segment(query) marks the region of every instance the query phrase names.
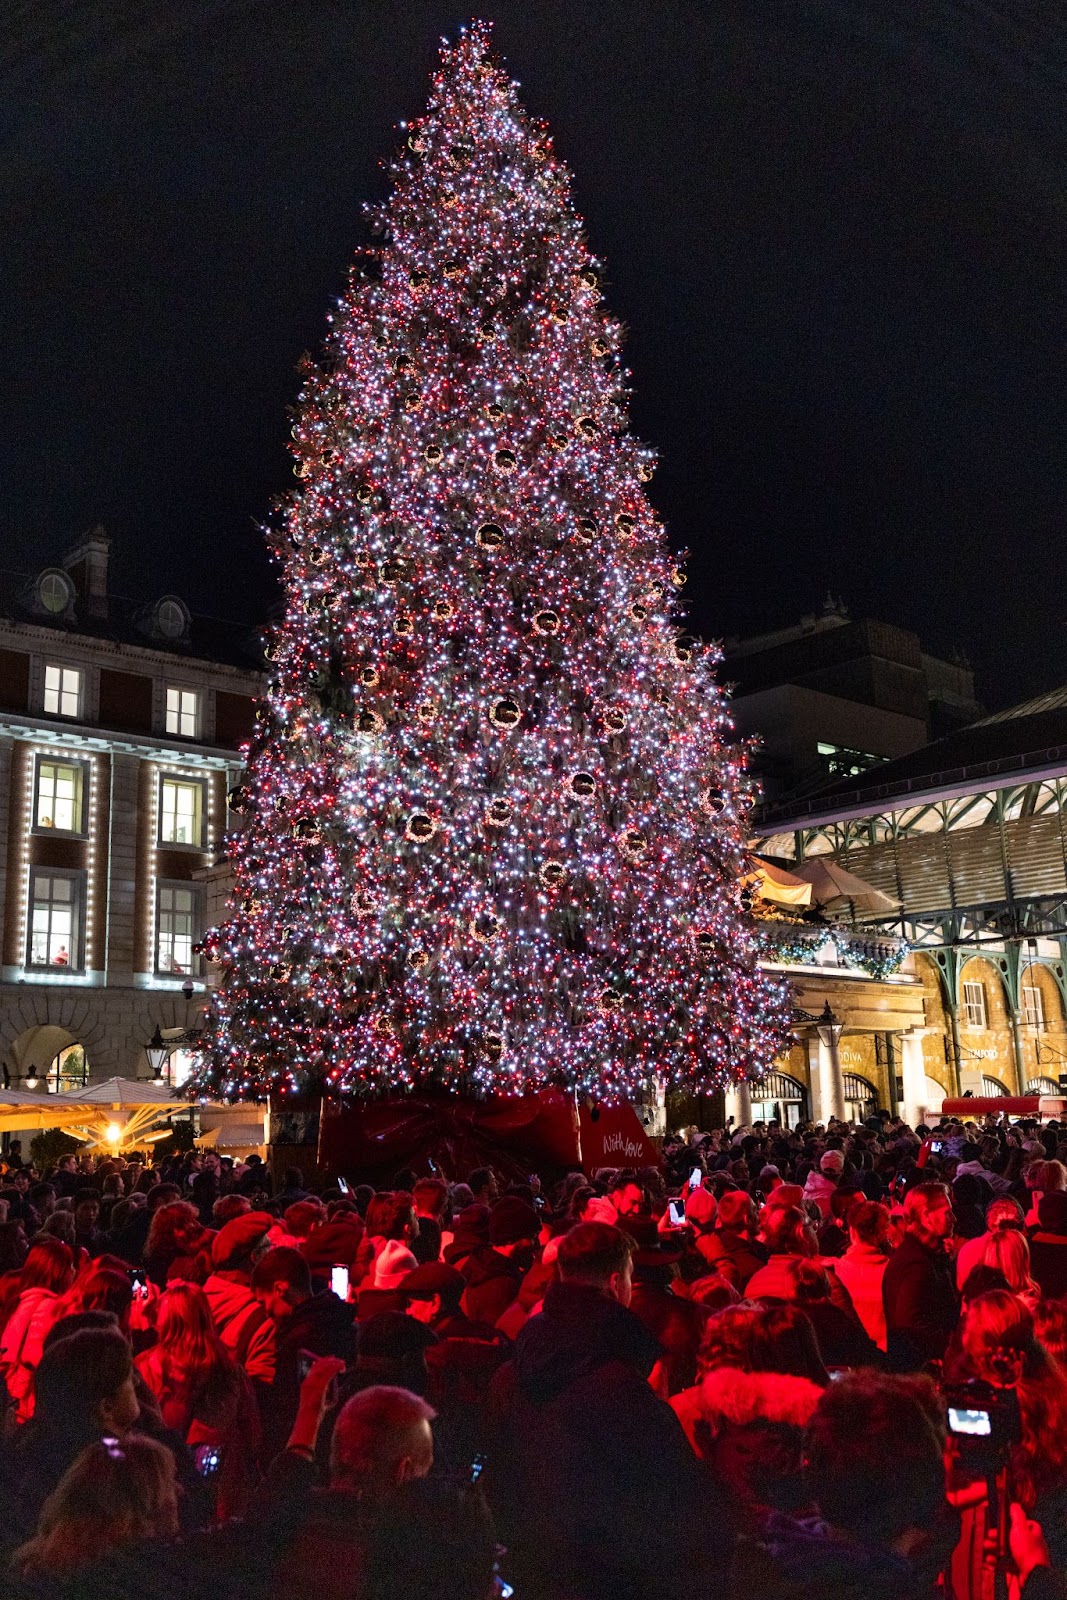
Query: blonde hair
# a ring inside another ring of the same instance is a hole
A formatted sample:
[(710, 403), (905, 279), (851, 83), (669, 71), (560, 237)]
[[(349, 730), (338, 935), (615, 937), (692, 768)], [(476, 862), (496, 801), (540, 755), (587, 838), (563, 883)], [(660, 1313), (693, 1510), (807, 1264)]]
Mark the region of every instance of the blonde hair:
[(131, 1434), (120, 1441), (108, 1438), (88, 1446), (72, 1463), (41, 1510), (36, 1535), (15, 1552), (11, 1563), (23, 1575), (68, 1573), (90, 1564), (117, 1548), (140, 1540), (173, 1538), (178, 1530), (175, 1457), (164, 1445), (142, 1435)]
[(1039, 1295), (1039, 1287), (1030, 1275), (1030, 1253), (1028, 1241), (1023, 1233), (1017, 1229), (997, 1229), (986, 1243), (983, 1261), (985, 1266), (997, 1269), (1002, 1273), (1012, 1294)]

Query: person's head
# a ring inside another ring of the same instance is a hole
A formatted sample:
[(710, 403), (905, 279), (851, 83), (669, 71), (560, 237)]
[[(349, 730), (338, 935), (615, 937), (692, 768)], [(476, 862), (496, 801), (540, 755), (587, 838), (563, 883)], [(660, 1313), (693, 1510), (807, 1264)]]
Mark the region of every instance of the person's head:
[(284, 1215), (285, 1226), (290, 1236), (302, 1241), (308, 1238), (311, 1233), (324, 1219), (325, 1213), (321, 1202), (313, 1197), (305, 1200), (298, 1201), (286, 1208)]
[(138, 1186), (144, 1185), (147, 1196), (148, 1213), (152, 1215), (163, 1206), (181, 1199), (181, 1191), (177, 1184), (158, 1182), (153, 1174), (147, 1173), (141, 1175)]
[(22, 1222), (16, 1220), (0, 1222), (0, 1275), (22, 1269), (28, 1253), (29, 1245)]
[(38, 1236), (28, 1252), (21, 1274), (21, 1286), (23, 1291), (32, 1288), (42, 1288), (57, 1294), (64, 1294), (70, 1287), (74, 1277), (74, 1257), (69, 1245), (57, 1238)]
[(964, 1307), (976, 1298), (993, 1290), (1007, 1290), (1009, 1286), (1004, 1275), (999, 1269), (980, 1263), (969, 1272), (961, 1288), (961, 1300)]
[(128, 1273), (97, 1263), (92, 1263), (76, 1280), (66, 1299), (66, 1307), (69, 1312), (96, 1310), (110, 1312), (120, 1327), (127, 1326), (132, 1300), (132, 1286)]
[(829, 1382), (810, 1320), (795, 1304), (760, 1305), (751, 1301), (727, 1308), (707, 1321), (697, 1358), (698, 1375), (720, 1367), (733, 1367), (750, 1372), (773, 1372), (804, 1378), (822, 1387)]
[(254, 1265), (267, 1250), (267, 1237), (274, 1224), (274, 1218), (267, 1212), (249, 1212), (230, 1221), (214, 1238), (211, 1249), (212, 1269), (249, 1282)]
[(424, 1178), (415, 1183), (412, 1195), (416, 1215), (440, 1222), (445, 1213), (448, 1200), (448, 1187), (443, 1180), (435, 1178)]
[(490, 1204), (497, 1196), (499, 1191), (495, 1177), (491, 1169), (487, 1167), (482, 1167), (470, 1172), (467, 1182), (467, 1186), (470, 1190), (474, 1201), (483, 1204)]
[(1035, 1335), (1048, 1352), (1062, 1367), (1067, 1368), (1067, 1304), (1061, 1300), (1041, 1300), (1033, 1308)]
[(285, 1168), (283, 1180), (283, 1190), (291, 1192), (303, 1192), (304, 1186), (304, 1176), (302, 1170), (295, 1166)]
[(418, 1266), (407, 1274), (399, 1287), (405, 1298), (407, 1314), (431, 1327), (441, 1319), (458, 1315), (466, 1281), (457, 1270), (441, 1262), (430, 1262)]
[(395, 1191), (385, 1196), (379, 1197), (383, 1203), (373, 1232), (383, 1238), (409, 1244), (418, 1236), (418, 1223), (415, 1214), (412, 1195), (406, 1191)]
[(484, 1600), (499, 1591), (495, 1579), (496, 1540), (492, 1521), (482, 1495), (468, 1486), (439, 1478), (417, 1477), (404, 1484), (386, 1501), (370, 1535), (365, 1586), (366, 1600)]
[(129, 1346), (120, 1332), (90, 1327), (58, 1341), (45, 1350), (34, 1374), (35, 1422), (42, 1433), (64, 1436), (97, 1432), (121, 1437), (133, 1427), (139, 1415)]
[(878, 1250), (888, 1256), (890, 1249), (889, 1232), (889, 1213), (885, 1207), (875, 1202), (859, 1201), (850, 1208), (847, 1219), (851, 1244)]
[(961, 1323), (961, 1338), (964, 1351), (976, 1375), (984, 1381), (999, 1387), (1013, 1387), (1030, 1371), (1034, 1370), (1040, 1358), (1031, 1311), (1014, 1292), (999, 1290), (976, 1297), (967, 1307)]
[(1053, 1191), (1042, 1195), (1038, 1205), (1038, 1215), (1039, 1227), (1042, 1232), (1061, 1237), (1067, 1236), (1067, 1195), (1059, 1191)]
[(729, 1229), (748, 1235), (754, 1235), (757, 1222), (756, 1207), (750, 1195), (742, 1190), (730, 1190), (720, 1196), (718, 1203), (717, 1225), (720, 1230)]
[(427, 1475), (433, 1466), (433, 1409), (424, 1400), (404, 1389), (388, 1386), (376, 1386), (364, 1389), (347, 1401), (338, 1414), (332, 1440), (330, 1466), (330, 1485), (375, 1501), (382, 1501), (403, 1484)]
[(840, 1181), (844, 1166), (844, 1155), (840, 1149), (828, 1149), (821, 1156), (819, 1165), (822, 1175), (835, 1183)]
[(186, 1201), (175, 1201), (157, 1208), (152, 1216), (145, 1248), (146, 1257), (161, 1256), (169, 1260), (195, 1245), (203, 1233), (196, 1207)]
[(808, 1427), (806, 1473), (811, 1498), (833, 1528), (868, 1543), (890, 1546), (912, 1531), (929, 1529), (945, 1505), (944, 1440), (939, 1398), (929, 1380), (857, 1370), (825, 1388)]
[(215, 1200), (212, 1207), (212, 1221), (215, 1228), (220, 1230), (229, 1222), (251, 1211), (251, 1201), (247, 1196), (235, 1193), (228, 1193)]
[(984, 1213), (987, 1230), (991, 1231), (1014, 1228), (1019, 1229), (1023, 1228), (1025, 1220), (1023, 1210), (1017, 1201), (1009, 1196), (997, 1196), (987, 1206)]
[(156, 1317), (158, 1346), (169, 1368), (182, 1374), (191, 1375), (212, 1371), (226, 1360), (225, 1352), (215, 1328), (209, 1303), (202, 1289), (196, 1285), (179, 1282), (168, 1287), (159, 1299)]
[(792, 1298), (802, 1305), (808, 1303), (831, 1299), (831, 1287), (827, 1271), (818, 1261), (801, 1257), (796, 1257), (788, 1263), (787, 1274), (792, 1286)]
[(1025, 1234), (1017, 1229), (1003, 1228), (993, 1233), (986, 1244), (982, 1264), (999, 1270), (1003, 1275), (1012, 1293), (1020, 1294), (1033, 1291), (1036, 1287), (1030, 1275), (1030, 1248)]
[(252, 1273), (251, 1288), (262, 1306), (275, 1323), (282, 1322), (291, 1315), (295, 1308), (311, 1297), (312, 1289), (310, 1270), (307, 1260), (296, 1248), (278, 1247), (267, 1251), (257, 1263)]
[(608, 1197), (615, 1208), (620, 1219), (639, 1215), (645, 1209), (646, 1199), (644, 1189), (633, 1172), (622, 1171), (615, 1176), (609, 1190)]
[(47, 1578), (93, 1564), (113, 1551), (135, 1542), (173, 1539), (178, 1532), (178, 1502), (175, 1457), (164, 1445), (142, 1435), (130, 1434), (120, 1440), (110, 1437), (90, 1445), (77, 1456), (42, 1507), (35, 1536), (14, 1554), (14, 1567), (24, 1574), (39, 1574)]
[(493, 1205), (490, 1215), (489, 1228), (490, 1244), (501, 1253), (508, 1254), (520, 1253), (524, 1247), (530, 1248), (537, 1239), (540, 1229), (540, 1220), (534, 1207), (526, 1200), (514, 1195), (506, 1195)]
[(943, 1183), (925, 1182), (917, 1185), (908, 1192), (904, 1204), (905, 1230), (925, 1242), (933, 1243), (947, 1239), (952, 1235), (955, 1220), (949, 1190)]
[(632, 1287), (632, 1259), (631, 1242), (620, 1229), (601, 1223), (582, 1223), (569, 1230), (560, 1240), (556, 1260), (560, 1278), (563, 1282), (591, 1287), (626, 1306), (630, 1303)]
[(56, 1190), (50, 1182), (42, 1181), (32, 1186), (28, 1193), (28, 1198), (43, 1222), (54, 1210), (56, 1202)]
[(810, 1257), (817, 1254), (817, 1241), (809, 1219), (801, 1207), (786, 1206), (766, 1208), (763, 1219), (763, 1235), (768, 1251), (773, 1255), (788, 1255), (800, 1257)]

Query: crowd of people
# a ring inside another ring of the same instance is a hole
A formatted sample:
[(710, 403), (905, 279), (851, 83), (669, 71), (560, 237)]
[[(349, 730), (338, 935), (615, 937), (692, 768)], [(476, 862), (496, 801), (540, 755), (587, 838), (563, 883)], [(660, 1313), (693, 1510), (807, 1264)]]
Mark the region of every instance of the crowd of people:
[(1067, 1600), (1067, 1126), (990, 1119), (913, 1130), (883, 1114), (864, 1124), (691, 1131), (665, 1141), (660, 1168), (586, 1174), (402, 1171), (375, 1187), (352, 1172), (311, 1192), (295, 1168), (275, 1188), (265, 1163), (194, 1152), (149, 1161), (82, 1156), (36, 1171), (12, 1145), (0, 1181), (0, 1541), (10, 1595), (239, 1596), (245, 1600), (677, 1600), (694, 1593), (836, 1600), (976, 1600), (998, 1584), (1026, 1600)]

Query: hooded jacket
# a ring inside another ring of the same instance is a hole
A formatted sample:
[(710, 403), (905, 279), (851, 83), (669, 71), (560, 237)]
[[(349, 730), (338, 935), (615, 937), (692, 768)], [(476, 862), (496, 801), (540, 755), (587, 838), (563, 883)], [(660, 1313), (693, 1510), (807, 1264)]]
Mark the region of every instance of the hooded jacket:
[(520, 1332), (513, 1359), (496, 1375), (491, 1390), (490, 1497), (514, 1563), (516, 1591), (546, 1597), (580, 1595), (586, 1600), (682, 1600), (723, 1577), (732, 1543), (732, 1529), (721, 1497), (699, 1465), (671, 1408), (654, 1394), (647, 1381), (661, 1348), (635, 1315), (597, 1289), (571, 1282), (550, 1285), (541, 1311)]
[(459, 1268), (468, 1284), (462, 1299), (462, 1309), (471, 1320), (495, 1325), (519, 1294), (523, 1279), (523, 1269), (517, 1261), (502, 1254), (489, 1245), (466, 1257)]
[(804, 1503), (800, 1477), (803, 1435), (823, 1391), (805, 1378), (777, 1373), (751, 1372), (722, 1366), (707, 1373), (697, 1385), (673, 1397), (670, 1403), (680, 1421), (695, 1453), (709, 1462), (728, 1493), (749, 1513), (767, 1508), (790, 1509)]
[(816, 1202), (824, 1220), (829, 1220), (831, 1213), (831, 1197), (839, 1186), (819, 1170), (813, 1169), (808, 1175), (804, 1185), (804, 1198)]
[(208, 1278), (204, 1286), (213, 1322), (225, 1348), (244, 1368), (249, 1377), (269, 1385), (275, 1374), (275, 1332), (274, 1325), (247, 1284), (214, 1272)]

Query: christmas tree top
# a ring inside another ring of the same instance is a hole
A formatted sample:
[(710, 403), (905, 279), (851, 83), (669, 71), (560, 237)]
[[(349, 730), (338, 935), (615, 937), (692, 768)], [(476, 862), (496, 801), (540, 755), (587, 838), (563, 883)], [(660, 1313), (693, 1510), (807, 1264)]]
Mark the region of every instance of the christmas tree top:
[(680, 628), (676, 600), (685, 577), (645, 496), (654, 456), (628, 433), (620, 326), (602, 309), (602, 266), (590, 255), (548, 132), (520, 109), (515, 87), (490, 57), (488, 27), (476, 23), (443, 52), (425, 117), (406, 126), (388, 203), (370, 215), (379, 244), (360, 254), (319, 365), (307, 371), (293, 434), (299, 484), (272, 536), (285, 581), (286, 611), (267, 648), (272, 670), (241, 788), (231, 917), (210, 942), (223, 967), (199, 1089), (241, 1097), (279, 1086), (367, 1092), (424, 1085), (519, 1092), (557, 1082), (606, 1095), (638, 1093), (652, 1077), (700, 1090), (763, 1073), (788, 1039), (783, 989), (760, 971), (741, 881), (750, 784), (708, 652)]

